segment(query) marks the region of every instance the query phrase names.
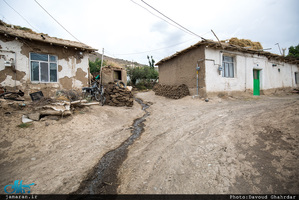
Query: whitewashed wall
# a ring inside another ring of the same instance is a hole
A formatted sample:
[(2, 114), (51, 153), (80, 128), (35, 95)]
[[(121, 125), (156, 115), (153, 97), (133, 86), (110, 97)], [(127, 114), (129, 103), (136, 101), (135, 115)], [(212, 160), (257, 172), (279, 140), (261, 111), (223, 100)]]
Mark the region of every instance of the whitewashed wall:
[[(205, 49), (205, 58), (206, 74), (205, 78), (206, 82), (206, 92), (221, 92), (238, 91), (253, 90), (253, 69), (261, 70), (260, 73), (260, 89), (265, 90), (277, 88), (292, 87), (299, 87), (295, 83), (295, 77), (294, 73), (299, 71), (298, 66), (281, 62), (278, 62), (274, 60), (269, 60), (265, 57), (261, 56), (230, 51), (222, 51), (223, 55), (234, 56), (235, 62), (235, 73), (234, 78), (230, 78), (222, 77), (222, 74), (218, 70), (219, 65), (222, 65), (221, 60), (221, 51), (213, 49)], [(278, 66), (271, 66), (275, 64)]]

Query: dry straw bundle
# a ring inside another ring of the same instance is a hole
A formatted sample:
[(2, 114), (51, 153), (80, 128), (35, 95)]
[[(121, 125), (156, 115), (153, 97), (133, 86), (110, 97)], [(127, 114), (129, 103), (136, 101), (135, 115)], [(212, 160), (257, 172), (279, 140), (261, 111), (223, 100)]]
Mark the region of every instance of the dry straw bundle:
[(232, 45), (236, 45), (242, 47), (250, 47), (249, 49), (259, 50), (263, 49), (262, 44), (261, 46), (260, 42), (252, 42), (251, 40), (247, 39), (239, 39), (234, 37), (234, 38), (229, 39), (228, 43)]

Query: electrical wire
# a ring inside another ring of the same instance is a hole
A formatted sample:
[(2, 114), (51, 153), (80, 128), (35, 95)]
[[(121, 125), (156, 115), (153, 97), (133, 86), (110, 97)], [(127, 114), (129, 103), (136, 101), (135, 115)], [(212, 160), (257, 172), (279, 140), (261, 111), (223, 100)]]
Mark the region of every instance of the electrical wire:
[(32, 25), (31, 25), (29, 21), (25, 18), (17, 11), (10, 5), (4, 0), (3, 1), (13, 10), (25, 21), (33, 28), (31, 29), (37, 30), (35, 31), (40, 32), (39, 30)]
[(54, 21), (55, 21), (67, 32), (74, 38), (79, 42), (83, 43), (79, 40), (80, 39), (78, 39), (71, 33), (60, 23), (59, 24), (58, 20), (57, 20), (42, 6), (37, 0), (33, 0), (49, 15)]
[(129, 1), (131, 1), (135, 4), (139, 6), (147, 11), (151, 14), (155, 16), (169, 24), (175, 27), (188, 34), (192, 35), (194, 35), (190, 33), (173, 24), (159, 16), (155, 14), (148, 9), (143, 6), (132, 0)]
[[(110, 54), (115, 56), (116, 55), (132, 55), (146, 53), (157, 51), (164, 50), (162, 49), (167, 49), (172, 47), (177, 46), (190, 41), (195, 39), (189, 39), (189, 40), (179, 43), (175, 44), (165, 47), (157, 49), (150, 50), (141, 52), (127, 53), (118, 53), (114, 54), (107, 52)], [(211, 32), (209, 31), (203, 34), (200, 34), (203, 36)]]
[(146, 1), (140, 0), (149, 7), (151, 8), (163, 16), (177, 25), (190, 33), (202, 39), (203, 40), (204, 40), (206, 39), (201, 36), (195, 33), (181, 25), (175, 21), (168, 17), (164, 14), (152, 6), (145, 2)]
[(176, 44), (161, 48), (157, 49), (150, 50), (141, 52), (130, 53), (118, 54), (113, 54), (116, 55), (131, 55), (140, 54), (147, 53), (151, 52), (158, 51), (165, 49), (167, 49), (175, 46), (180, 45), (184, 43), (188, 42), (192, 40), (193, 40), (195, 39), (191, 39), (177, 44)]
[(6, 17), (5, 18), (3, 14), (0, 14), (2, 17), (2, 21), (4, 21), (4, 18), (8, 24), (12, 24)]

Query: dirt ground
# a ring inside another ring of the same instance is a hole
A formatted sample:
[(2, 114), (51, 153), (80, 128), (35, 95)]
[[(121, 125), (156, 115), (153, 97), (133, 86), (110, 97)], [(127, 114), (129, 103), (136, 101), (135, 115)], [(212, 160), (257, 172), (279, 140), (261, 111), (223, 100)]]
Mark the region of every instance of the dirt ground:
[(215, 98), (208, 102), (200, 101), (189, 96), (179, 100), (173, 100), (153, 95), (152, 91), (147, 93), (138, 93), (139, 97), (154, 104), (148, 109), (151, 114), (147, 119), (145, 130), (140, 139), (133, 144), (129, 150), (128, 156), (119, 171), (119, 177), (120, 185), (117, 193), (130, 194), (198, 194), (253, 193), (299, 193), (299, 108), (299, 95), (292, 95), (271, 97), (267, 96), (219, 99)]
[(1, 110), (0, 115), (0, 186), (0, 193), (4, 193), (3, 187), (8, 184), (13, 184), (14, 180), (23, 180), (23, 184), (29, 184), (34, 183), (37, 185), (31, 187), (31, 193), (40, 194), (63, 194), (70, 193), (76, 190), (90, 169), (93, 168), (103, 155), (110, 150), (119, 146), (131, 133), (130, 127), (134, 119), (143, 115), (143, 113), (138, 103), (134, 103), (134, 107), (123, 107), (99, 106), (95, 105), (77, 112), (73, 116), (58, 120), (59, 121), (49, 119), (42, 121), (35, 121), (29, 128), (20, 128), (16, 126), (21, 124), (21, 115), (29, 111), (23, 110), (15, 111), (8, 115), (4, 114), (6, 110)]
[[(244, 193), (299, 193), (299, 158), (299, 95), (293, 95), (229, 98), (225, 97), (221, 98), (215, 97), (206, 102), (202, 100), (194, 99), (190, 96), (177, 100), (166, 99), (165, 97), (155, 96), (153, 92), (146, 92), (135, 95), (152, 105), (147, 109), (150, 113), (145, 122), (145, 132), (129, 148), (127, 158), (123, 163), (118, 171), (118, 178), (119, 186), (116, 191), (121, 194), (203, 194)], [(144, 114), (139, 104), (135, 102), (133, 108), (102, 106), (93, 106), (88, 109), (79, 111), (70, 117), (56, 121), (49, 119), (43, 121), (33, 122), (32, 126), (25, 128), (16, 127), (21, 121), (22, 109), (6, 115), (3, 109), (0, 113), (0, 188), (8, 184), (12, 184), (14, 180), (23, 180), (24, 184), (36, 183), (32, 188), (32, 193), (41, 194), (54, 194), (70, 193), (77, 190), (81, 182), (105, 153), (119, 146), (130, 134), (133, 121)], [(0, 193), (4, 193), (2, 188)]]

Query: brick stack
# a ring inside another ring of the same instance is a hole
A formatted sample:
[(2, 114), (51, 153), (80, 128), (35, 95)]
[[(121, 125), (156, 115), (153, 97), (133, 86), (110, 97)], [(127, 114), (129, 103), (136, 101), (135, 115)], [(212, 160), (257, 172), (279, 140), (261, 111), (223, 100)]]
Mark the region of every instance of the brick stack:
[(119, 107), (125, 106), (132, 107), (133, 105), (134, 99), (133, 101), (133, 96), (132, 92), (125, 88), (118, 87), (118, 86), (113, 83), (110, 82), (106, 87), (105, 92), (106, 100), (105, 104), (107, 105)]
[(155, 95), (163, 96), (168, 98), (175, 99), (179, 99), (184, 97), (190, 95), (188, 87), (184, 84), (177, 86), (164, 85), (160, 84), (156, 84), (153, 89), (153, 90), (155, 93)]

